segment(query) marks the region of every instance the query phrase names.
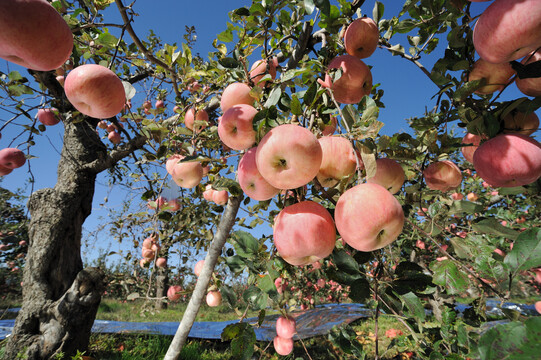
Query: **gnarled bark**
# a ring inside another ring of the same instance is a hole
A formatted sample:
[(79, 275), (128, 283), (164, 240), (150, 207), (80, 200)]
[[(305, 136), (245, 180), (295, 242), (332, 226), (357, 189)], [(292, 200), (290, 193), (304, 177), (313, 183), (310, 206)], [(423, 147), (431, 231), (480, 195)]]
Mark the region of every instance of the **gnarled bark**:
[[(64, 143), (58, 167), (58, 178), (54, 188), (39, 190), (32, 194), (28, 203), (31, 219), (29, 226), (29, 246), (23, 278), (23, 303), (7, 345), (4, 359), (15, 359), (19, 353), (29, 360), (48, 359), (61, 352), (68, 356), (87, 347), (91, 328), (104, 290), (103, 275), (100, 269), (92, 268), (83, 269), (80, 249), (83, 223), (91, 211), (97, 173), (111, 166), (115, 163), (89, 121), (65, 122)], [(127, 147), (126, 154), (143, 145), (142, 139), (137, 138)]]

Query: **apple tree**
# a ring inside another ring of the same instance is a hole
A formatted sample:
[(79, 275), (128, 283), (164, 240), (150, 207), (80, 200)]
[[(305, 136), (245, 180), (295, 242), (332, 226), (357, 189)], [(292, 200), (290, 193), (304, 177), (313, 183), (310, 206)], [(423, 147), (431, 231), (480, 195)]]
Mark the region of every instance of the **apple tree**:
[[(419, 358), (470, 357), (498, 358), (502, 353), (490, 353), (494, 332), (508, 337), (506, 343), (528, 354), (530, 343), (514, 337), (507, 329), (513, 327), (530, 333), (538, 319), (520, 320), (479, 335), (487, 296), (508, 300), (541, 263), (540, 199), (541, 145), (531, 136), (537, 128), (534, 113), (541, 106), (536, 89), (537, 66), (517, 62), (541, 45), (531, 28), (513, 32), (514, 25), (498, 25), (508, 41), (479, 51), (491, 36), (474, 27), (474, 23), (507, 24), (505, 3), (518, 3), (513, 15), (540, 19), (541, 6), (534, 1), (495, 0), (485, 13), (466, 0), (406, 1), (402, 7), (389, 10), (382, 2), (311, 0), (258, 1), (230, 12), (230, 21), (212, 44), (215, 49), (206, 60), (191, 54), (189, 35), (183, 44), (163, 44), (153, 32), (143, 41), (133, 29), (137, 5), (114, 1), (123, 23), (109, 25), (104, 11), (113, 1), (75, 3), (53, 1), (55, 16), (46, 8), (59, 32), (45, 35), (69, 42), (64, 24), (73, 35), (72, 51), (48, 65), (32, 52), (35, 33), (15, 42), (12, 38), (0, 43), (2, 57), (30, 69), (26, 73), (16, 70), (1, 74), (2, 101), (16, 119), (25, 119), (28, 141), (18, 146), (31, 155), (36, 136), (47, 129), (45, 117), (39, 126), (28, 112), (49, 106), (65, 127), (56, 187), (37, 191), (30, 197), (29, 249), (24, 274), (23, 305), (5, 355), (14, 359), (21, 351), (31, 359), (48, 358), (61, 352), (69, 354), (85, 347), (103, 288), (103, 274), (98, 268), (83, 268), (80, 254), (82, 222), (90, 214), (96, 175), (109, 170), (112, 181), (143, 190), (140, 198), (158, 208), (162, 188), (170, 179), (182, 189), (183, 202), (202, 206), (202, 212), (188, 206), (172, 212), (160, 211), (148, 235), (157, 235), (147, 252), (156, 259), (158, 243), (191, 245), (203, 237), (209, 253), (166, 359), (177, 359), (208, 288), (214, 266), (220, 260), (236, 274), (248, 271), (248, 285), (241, 298), (263, 315), (268, 305), (286, 312), (304, 304), (284, 284), (316, 269), (318, 285), (343, 289), (349, 301), (366, 302), (374, 309), (374, 327), (382, 310), (396, 317), (410, 331), (394, 343), (398, 348), (415, 347)], [(374, 51), (384, 56), (397, 56), (434, 85), (433, 98), (417, 100), (427, 105), (423, 114), (405, 114), (409, 130), (384, 135), (379, 112), (387, 105), (384, 90), (367, 64)], [(237, 355), (247, 358), (254, 352), (254, 328), (242, 321), (227, 328), (222, 335)], [(42, 8), (16, 8), (44, 1), (11, 1), (0, 14), (11, 13), (17, 29), (25, 18), (38, 25)], [(359, 359), (367, 354), (346, 329), (331, 338)], [(230, 193), (226, 208), (204, 206), (208, 200), (225, 205), (223, 199), (205, 196), (205, 186)], [(452, 303), (464, 296), (471, 306), (461, 319)], [(234, 308), (239, 304), (233, 291), (223, 284), (219, 291)], [(286, 354), (294, 345), (277, 335), (276, 351)], [(520, 79), (535, 83), (521, 86), (525, 96), (507, 96)], [(274, 234), (256, 237), (253, 226), (267, 223)], [(0, 162), (8, 171), (21, 162), (19, 152), (15, 160)], [(241, 202), (253, 223), (237, 217)], [(435, 323), (427, 324), (426, 307), (433, 311)], [(36, 93), (44, 97), (41, 105), (29, 101)], [(489, 55), (492, 49), (502, 50), (497, 61)], [(210, 175), (203, 181), (205, 164), (210, 166)], [(464, 131), (477, 138), (463, 141)], [(520, 38), (519, 51), (509, 47)], [(476, 148), (472, 159), (465, 154)], [(93, 85), (84, 87), (81, 78)]]

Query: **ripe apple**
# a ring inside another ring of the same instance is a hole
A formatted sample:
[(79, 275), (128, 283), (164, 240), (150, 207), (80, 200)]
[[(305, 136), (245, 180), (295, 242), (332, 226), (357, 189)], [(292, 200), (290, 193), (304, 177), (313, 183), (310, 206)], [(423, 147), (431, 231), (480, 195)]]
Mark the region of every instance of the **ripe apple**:
[(114, 72), (103, 66), (94, 64), (85, 64), (77, 67), (70, 72), (66, 78), (64, 87), (66, 95), (71, 104), (79, 111), (85, 115), (95, 118), (102, 119), (110, 118), (121, 112), (125, 105), (126, 99), (125, 91), (122, 82)]
[(167, 296), (170, 301), (178, 301), (182, 296), (182, 294), (180, 292), (183, 290), (181, 286), (179, 285), (174, 285), (169, 287), (167, 292)]
[(484, 59), (492, 63), (500, 63), (509, 62), (523, 57), (535, 50), (541, 45), (541, 2), (537, 0), (496, 0), (487, 7), (481, 15), (476, 24), (473, 33), (473, 42), (476, 52)]
[(478, 175), (489, 184), (494, 187), (515, 187), (529, 184), (537, 180), (541, 175), (541, 145), (534, 139), (525, 135), (513, 134), (501, 134), (483, 143), (477, 150), (474, 155), (473, 163)]
[(293, 189), (305, 185), (313, 179), (319, 171), (322, 158), (322, 150), (319, 142), (313, 133), (307, 129), (297, 125), (291, 124), (283, 124), (274, 128), (264, 136), (257, 147), (256, 154), (256, 160), (257, 168), (265, 180), (274, 187), (280, 189)]
[(183, 188), (192, 188), (198, 185), (201, 181), (203, 177), (203, 169), (201, 163), (196, 161), (179, 163), (179, 161), (185, 158), (184, 156), (178, 154), (172, 156), (167, 160), (166, 165), (167, 172), (171, 175), (175, 183), (179, 186)]
[(356, 158), (356, 153), (351, 142), (346, 138), (339, 136), (324, 136), (318, 139), (322, 150), (322, 158), (320, 167), (317, 174), (317, 178), (320, 184), (325, 187), (332, 187), (339, 183), (339, 181), (346, 177), (350, 176), (355, 173), (357, 167)]
[(73, 40), (71, 29), (54, 7), (44, 0), (11, 0), (0, 2), (0, 57), (24, 67), (40, 71), (47, 71), (54, 70), (62, 66), (69, 58), (72, 52)]
[(281, 210), (277, 217), (275, 218), (273, 230), (274, 243), (280, 256), (289, 264), (298, 266), (303, 265), (307, 265), (324, 258), (330, 255), (334, 248), (336, 240), (336, 231), (332, 217), (326, 209), (321, 205), (312, 201), (304, 201), (288, 206)]
[(156, 242), (155, 238), (152, 237), (148, 237), (143, 240), (142, 248), (147, 249), (151, 249), (152, 245)]
[(541, 313), (541, 301), (536, 301), (538, 302), (535, 302), (534, 306), (536, 310), (540, 315)]
[(165, 268), (167, 265), (167, 259), (163, 258), (164, 257), (160, 257), (156, 259), (156, 266), (160, 268)]
[(502, 132), (506, 133), (511, 133), (520, 134), (528, 136), (532, 134), (539, 128), (540, 122), (539, 117), (533, 112), (527, 114), (522, 112), (516, 111), (512, 111), (503, 118), (504, 131)]
[(222, 206), (227, 204), (228, 198), (228, 194), (227, 190), (222, 190), (220, 191), (214, 191), (214, 193), (212, 195), (212, 201), (216, 203), (217, 205), (221, 205)]
[(296, 323), (295, 318), (291, 317), (279, 316), (276, 322), (276, 332), (279, 337), (286, 338), (291, 338), (295, 335), (296, 331)]
[(462, 181), (462, 173), (456, 164), (449, 160), (442, 161), (439, 161), (432, 163), (424, 169), (423, 174), (426, 184), (429, 189), (438, 190), (445, 192), (457, 188)]
[(279, 277), (275, 279), (274, 283), (277, 290), (278, 294), (282, 294), (287, 288), (287, 281), (283, 279), (280, 277)]
[(478, 200), (479, 198), (479, 196), (475, 193), (471, 192), (467, 194), (467, 198), (469, 201), (473, 201), (473, 202)]
[(222, 296), (220, 292), (218, 291), (209, 291), (207, 294), (206, 299), (207, 305), (211, 307), (216, 307), (220, 305), (222, 300)]
[(144, 269), (145, 268), (149, 266), (150, 265), (150, 261), (147, 259), (145, 258), (141, 258), (143, 259), (140, 259), (139, 263), (140, 267)]
[(379, 40), (379, 30), (377, 25), (373, 19), (367, 17), (363, 17), (353, 21), (348, 27), (344, 35), (344, 45), (347, 53), (360, 59), (366, 58), (373, 54), (377, 47)]
[(208, 201), (213, 201), (212, 195), (213, 195), (215, 191), (216, 190), (212, 189), (212, 185), (208, 184), (205, 191), (203, 191), (203, 198)]
[[(208, 123), (209, 119), (208, 113), (204, 110), (199, 110), (194, 115), (194, 108), (191, 108), (186, 112), (184, 120), (186, 128), (196, 132), (199, 132), (204, 129), (208, 126), (204, 123)], [(203, 122), (196, 124), (196, 122)]]
[(155, 103), (155, 108), (157, 109), (166, 107), (165, 106), (164, 101), (162, 100), (157, 100)]
[(491, 94), (497, 91), (501, 91), (509, 83), (511, 78), (516, 73), (509, 62), (494, 64), (480, 58), (474, 64), (468, 75), (468, 81), (480, 80), (484, 78), (486, 81), (486, 85), (479, 88), (474, 92), (477, 94)]
[(119, 144), (121, 141), (121, 134), (116, 131), (110, 131), (108, 135), (108, 139), (114, 144)]
[(256, 155), (257, 147), (253, 147), (246, 152), (238, 163), (237, 176), (240, 186), (246, 195), (255, 200), (260, 201), (264, 201), (270, 199), (276, 195), (280, 190), (269, 184), (261, 175), (256, 164)]
[(218, 125), (218, 134), (222, 142), (231, 149), (238, 150), (244, 150), (249, 148), (255, 144), (256, 138), (256, 133), (253, 127), (253, 119), (258, 111), (253, 106), (245, 104), (238, 104), (230, 107), (223, 115)]
[(143, 248), (142, 251), (142, 257), (145, 259), (153, 259), (155, 256), (155, 252), (152, 250), (147, 248)]
[(223, 114), (230, 108), (230, 107), (234, 105), (245, 104), (252, 106), (255, 100), (250, 94), (251, 87), (246, 84), (237, 82), (231, 84), (226, 87), (221, 96), (220, 106)]
[(365, 183), (353, 187), (342, 194), (337, 202), (334, 215), (337, 229), (343, 240), (352, 247), (358, 250), (366, 252), (382, 248), (395, 240), (401, 234), (405, 219), (402, 207), (396, 198), (386, 189), (382, 185)]
[(143, 102), (143, 108), (147, 110), (151, 109), (152, 107), (152, 105), (150, 101), (147, 100)]
[[(528, 96), (532, 96), (534, 97), (541, 96), (541, 77), (529, 78), (520, 79), (518, 76), (515, 81), (517, 88), (524, 94)], [(541, 60), (541, 51), (536, 51), (536, 52), (525, 57), (521, 62), (524, 65), (539, 61)]]
[(267, 81), (260, 82), (263, 77), (267, 74), (270, 74), (273, 81), (276, 77), (276, 70), (277, 62), (273, 60), (269, 61), (265, 60), (257, 60), (252, 66), (249, 73), (250, 78), (257, 86), (264, 87), (267, 83)]
[(57, 125), (60, 121), (56, 114), (58, 110), (54, 108), (43, 108), (38, 110), (37, 115), (38, 120), (43, 124), (47, 126)]
[(276, 336), (273, 341), (273, 344), (275, 349), (278, 354), (284, 356), (289, 354), (292, 352), (294, 344), (293, 345), (293, 340), (290, 338), (282, 338), (278, 336)]
[(0, 151), (0, 166), (5, 167), (3, 168), (13, 169), (21, 167), (25, 164), (26, 158), (24, 154), (21, 150), (14, 148), (5, 148)]
[(380, 158), (376, 160), (377, 170), (376, 168), (376, 174), (372, 177), (367, 179), (367, 183), (373, 183), (378, 184), (384, 187), (393, 194), (397, 193), (405, 182), (405, 173), (403, 169), (400, 164), (396, 161), (392, 159), (386, 158)]
[(464, 198), (463, 194), (459, 193), (454, 192), (456, 193), (451, 194), (451, 198), (456, 201), (461, 200)]
[(180, 210), (181, 206), (181, 205), (178, 199), (172, 199), (167, 202), (166, 206), (170, 208), (167, 210), (174, 212)]
[(372, 87), (372, 75), (368, 66), (362, 60), (350, 55), (344, 55), (334, 58), (329, 64), (328, 69), (342, 69), (342, 76), (334, 82), (329, 74), (325, 75), (325, 80), (318, 79), (318, 82), (324, 87), (330, 88), (333, 92), (336, 101), (343, 104), (354, 104), (359, 103), (364, 96), (370, 94)]
[(100, 120), (102, 121), (98, 122), (98, 127), (102, 129), (107, 129), (108, 127), (108, 125), (106, 121), (104, 120)]
[(9, 174), (14, 170), (0, 165), (0, 176), (4, 176)]
[(199, 277), (202, 270), (204, 266), (204, 260), (201, 260), (197, 262), (194, 268), (194, 274), (198, 277)]
[(330, 124), (326, 125), (321, 131), (323, 136), (327, 136), (331, 135), (335, 133), (337, 128), (337, 120), (335, 116), (331, 116), (330, 119)]
[(468, 133), (463, 137), (462, 142), (464, 144), (470, 144), (473, 146), (465, 146), (461, 148), (461, 151), (464, 157), (468, 162), (473, 163), (473, 156), (475, 152), (479, 146), (481, 141), (483, 137), (482, 136), (469, 133)]

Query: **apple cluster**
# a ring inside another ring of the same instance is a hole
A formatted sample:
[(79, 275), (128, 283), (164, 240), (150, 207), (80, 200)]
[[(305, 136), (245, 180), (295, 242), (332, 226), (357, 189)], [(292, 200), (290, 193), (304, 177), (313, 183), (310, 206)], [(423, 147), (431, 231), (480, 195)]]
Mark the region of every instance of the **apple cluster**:
[(277, 335), (274, 337), (273, 344), (276, 351), (279, 355), (287, 355), (291, 353), (293, 349), (293, 337), (296, 332), (296, 322), (294, 318), (289, 316), (279, 316), (276, 322), (276, 331)]
[(222, 206), (227, 204), (227, 203), (229, 196), (227, 190), (216, 190), (212, 188), (211, 184), (207, 185), (206, 189), (203, 193), (203, 197), (205, 200), (210, 201)]
[[(528, 96), (541, 96), (541, 78), (520, 78), (511, 65), (512, 61), (520, 60), (524, 65), (541, 60), (541, 54), (538, 50), (541, 46), (541, 2), (534, 0), (495, 0), (481, 15), (477, 21), (473, 33), (474, 48), (480, 57), (469, 72), (468, 81), (483, 80), (485, 84), (476, 90), (476, 94), (490, 94), (496, 91), (501, 91), (513, 81), (521, 92)], [(461, 142), (466, 146), (462, 148), (462, 154), (467, 161), (472, 163), (479, 176), (493, 187), (512, 187), (526, 185), (536, 181), (541, 175), (541, 144), (530, 136), (539, 128), (539, 117), (534, 113), (524, 113), (515, 109), (503, 115), (500, 121), (503, 132), (490, 139), (484, 134), (466, 134)]]
[[(211, 286), (206, 296), (206, 302), (208, 306), (212, 307), (216, 307), (220, 305), (222, 300), (222, 296), (220, 291), (216, 289), (216, 286)], [(203, 269), (205, 262), (204, 260), (199, 260), (194, 267), (194, 274), (198, 277), (200, 276), (201, 272)]]
[(165, 210), (173, 212), (180, 210), (181, 206), (179, 200), (177, 199), (168, 199), (164, 197), (160, 196), (154, 201), (149, 201), (147, 205), (148, 208), (154, 210)]
[(140, 261), (140, 266), (143, 268), (148, 267), (153, 260), (156, 266), (160, 268), (165, 268), (167, 265), (167, 260), (161, 257), (157, 257), (159, 253), (161, 248), (157, 240), (154, 236), (145, 238), (142, 245), (142, 258)]

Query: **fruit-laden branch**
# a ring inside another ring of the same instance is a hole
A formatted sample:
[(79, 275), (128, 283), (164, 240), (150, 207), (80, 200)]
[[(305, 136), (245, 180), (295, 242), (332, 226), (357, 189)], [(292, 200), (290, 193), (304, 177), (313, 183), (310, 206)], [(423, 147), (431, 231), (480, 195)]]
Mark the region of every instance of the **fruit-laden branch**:
[(181, 350), (186, 341), (207, 290), (216, 263), (218, 258), (234, 224), (243, 196), (239, 195), (240, 196), (230, 197), (224, 213), (221, 219), (216, 233), (206, 256), (203, 269), (199, 276), (190, 300), (182, 318), (181, 322), (164, 358), (164, 360), (174, 360), (178, 359)]
[(179, 98), (181, 97), (176, 79), (175, 71), (162, 61), (156, 58), (144, 45), (138, 37), (131, 25), (131, 21), (128, 17), (126, 10), (127, 8), (123, 5), (121, 0), (115, 0), (115, 2), (122, 18), (126, 29), (130, 35), (130, 36), (138, 48), (145, 56), (148, 60), (155, 64), (164, 68), (170, 75), (171, 80), (173, 83), (173, 88), (176, 96)]
[(119, 161), (128, 156), (134, 153), (136, 150), (141, 149), (148, 139), (142, 135), (138, 135), (127, 143), (110, 152), (103, 158), (95, 160), (89, 163), (84, 166), (85, 168), (94, 172), (99, 173), (112, 167)]

